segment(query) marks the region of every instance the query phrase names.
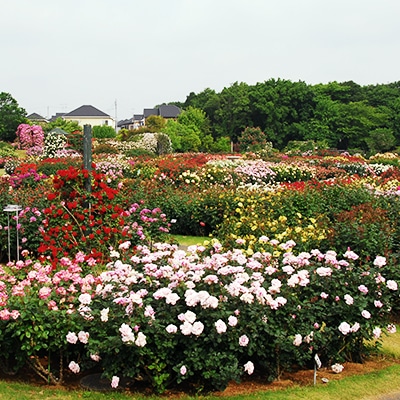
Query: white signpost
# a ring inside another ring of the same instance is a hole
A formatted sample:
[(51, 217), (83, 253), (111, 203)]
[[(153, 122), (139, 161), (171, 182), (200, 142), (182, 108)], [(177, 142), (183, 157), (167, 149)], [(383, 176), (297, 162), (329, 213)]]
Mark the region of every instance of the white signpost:
[(8, 259), (10, 263), (11, 261), (11, 252), (10, 231), (10, 214), (15, 213), (16, 227), (16, 253), (17, 261), (19, 261), (19, 232), (18, 221), (19, 213), (22, 209), (23, 208), (19, 205), (9, 204), (2, 210), (7, 213), (8, 221)]

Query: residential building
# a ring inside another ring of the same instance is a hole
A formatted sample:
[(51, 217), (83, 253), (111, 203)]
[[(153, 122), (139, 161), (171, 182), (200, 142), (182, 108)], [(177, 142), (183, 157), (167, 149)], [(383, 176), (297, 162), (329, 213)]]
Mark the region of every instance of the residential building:
[(162, 105), (157, 108), (146, 108), (143, 110), (143, 114), (136, 114), (130, 119), (122, 120), (118, 122), (118, 129), (126, 129), (131, 130), (136, 129), (140, 127), (145, 126), (146, 120), (149, 116), (155, 115), (156, 116), (160, 116), (166, 119), (176, 119), (181, 112), (180, 108), (174, 105)]
[(83, 105), (70, 112), (63, 115), (62, 118), (65, 120), (78, 122), (79, 125), (83, 127), (84, 125), (99, 126), (107, 125), (114, 128), (115, 124), (114, 119), (109, 115), (90, 105)]
[(33, 122), (42, 122), (46, 123), (49, 121), (46, 118), (36, 113), (31, 113), (31, 114), (27, 116), (27, 120), (28, 119)]

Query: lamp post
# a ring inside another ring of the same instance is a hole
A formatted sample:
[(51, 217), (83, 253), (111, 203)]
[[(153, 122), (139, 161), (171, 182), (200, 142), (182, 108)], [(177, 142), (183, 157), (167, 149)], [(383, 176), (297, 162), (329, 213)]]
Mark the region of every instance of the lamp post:
[(16, 227), (16, 249), (17, 261), (19, 261), (19, 238), (18, 219), (19, 213), (22, 209), (23, 208), (19, 205), (9, 204), (2, 210), (7, 213), (8, 221), (8, 255), (9, 263), (11, 260), (11, 253), (10, 232), (10, 214), (14, 213), (15, 211)]

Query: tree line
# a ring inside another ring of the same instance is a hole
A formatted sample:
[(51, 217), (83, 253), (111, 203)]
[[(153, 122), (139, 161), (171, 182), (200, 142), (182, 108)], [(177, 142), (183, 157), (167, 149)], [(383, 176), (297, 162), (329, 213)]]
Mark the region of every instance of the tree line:
[[(272, 79), (252, 85), (236, 82), (219, 93), (209, 87), (198, 93), (191, 92), (184, 102), (172, 102), (184, 111), (176, 121), (156, 122), (154, 127), (169, 135), (176, 151), (225, 151), (231, 142), (237, 144), (246, 128), (258, 128), (264, 135), (265, 139), (277, 149), (284, 150), (293, 142), (310, 142), (324, 148), (333, 148), (355, 152), (370, 153), (394, 150), (400, 146), (400, 82), (362, 86), (352, 81), (311, 85), (301, 81), (296, 82), (280, 79)], [(13, 141), (18, 124), (25, 121), (26, 113), (8, 93), (0, 93), (0, 140)], [(130, 137), (124, 133), (123, 137)]]
[(190, 93), (184, 102), (173, 103), (185, 110), (191, 107), (203, 110), (209, 122), (208, 129), (214, 139), (228, 137), (236, 143), (247, 126), (260, 128), (274, 147), (283, 150), (291, 141), (310, 141), (323, 144), (325, 147), (365, 152), (375, 152), (393, 150), (400, 145), (400, 82), (362, 86), (352, 81), (311, 85), (301, 81), (295, 82), (279, 79), (272, 79), (252, 85), (236, 82), (229, 87), (225, 87), (220, 93), (208, 88), (199, 93)]

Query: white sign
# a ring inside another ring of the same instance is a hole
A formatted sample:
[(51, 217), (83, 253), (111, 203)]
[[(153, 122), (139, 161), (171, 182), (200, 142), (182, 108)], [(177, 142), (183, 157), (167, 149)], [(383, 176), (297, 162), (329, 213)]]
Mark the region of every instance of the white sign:
[(318, 369), (321, 368), (322, 364), (318, 355), (319, 354), (315, 354), (315, 358), (314, 356), (315, 362), (316, 364)]

